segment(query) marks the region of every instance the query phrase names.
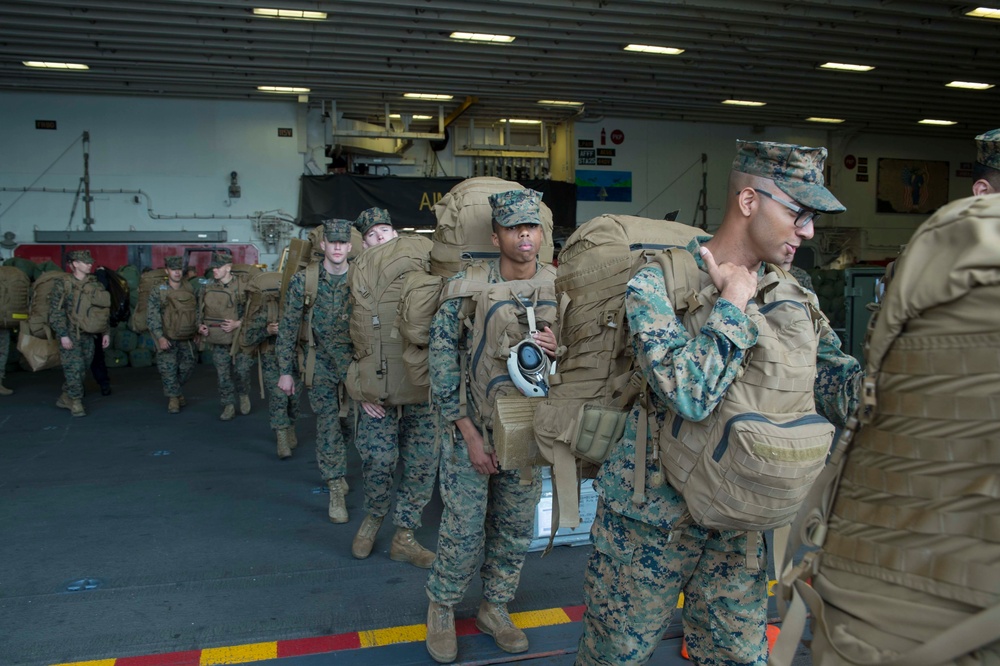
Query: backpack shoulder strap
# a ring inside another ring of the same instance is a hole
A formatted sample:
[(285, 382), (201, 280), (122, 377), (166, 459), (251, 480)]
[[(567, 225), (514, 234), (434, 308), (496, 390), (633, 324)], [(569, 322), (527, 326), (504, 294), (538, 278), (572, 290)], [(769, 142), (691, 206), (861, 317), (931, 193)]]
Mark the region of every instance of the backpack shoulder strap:
[(313, 308), (318, 292), (319, 268), (319, 262), (312, 262), (305, 267), (303, 299), (304, 322), (307, 338), (307, 348), (305, 352), (303, 380), (307, 388), (312, 388), (315, 374), (316, 358), (316, 344), (311, 323), (313, 315)]

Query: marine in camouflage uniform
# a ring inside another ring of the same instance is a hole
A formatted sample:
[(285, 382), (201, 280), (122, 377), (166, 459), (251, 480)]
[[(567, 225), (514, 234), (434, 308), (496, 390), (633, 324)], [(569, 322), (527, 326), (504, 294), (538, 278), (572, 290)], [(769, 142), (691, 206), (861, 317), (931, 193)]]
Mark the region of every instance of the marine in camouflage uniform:
[[(96, 277), (91, 275), (94, 260), (88, 250), (70, 251), (69, 256), (71, 277), (56, 281), (51, 292), (49, 304), (48, 321), (54, 333), (60, 339), (60, 355), (65, 378), (62, 393), (56, 403), (57, 407), (69, 409), (74, 417), (81, 417), (87, 415), (81, 402), (84, 395), (84, 377), (94, 355), (95, 345), (95, 334), (79, 331), (72, 323), (69, 315), (75, 301), (68, 280), (74, 280), (81, 285), (85, 282), (96, 281)], [(102, 348), (107, 348), (111, 342), (107, 329), (101, 335)]]
[[(324, 224), (324, 260), (319, 263), (319, 275), (311, 322), (315, 348), (315, 373), (310, 391), (310, 403), (317, 417), (316, 434), (316, 458), (323, 479), (330, 491), (329, 518), (334, 523), (346, 523), (348, 519), (345, 501), (346, 485), (346, 446), (339, 422), (340, 403), (339, 392), (353, 353), (349, 332), (350, 303), (347, 276), (347, 255), (351, 250), (350, 236), (351, 220), (326, 220)], [(305, 270), (300, 270), (290, 279), (279, 328), (276, 352), (280, 376), (277, 384), (286, 395), (293, 395), (299, 371), (299, 332), (304, 320)]]
[[(430, 567), (436, 555), (416, 541), (413, 530), (420, 526), (422, 513), (432, 496), (437, 473), (438, 460), (435, 413), (428, 404), (396, 406), (363, 403), (359, 406), (355, 443), (362, 461), (366, 515), (352, 543), (352, 556), (362, 560), (370, 555), (379, 529), (392, 504), (392, 493), (398, 461), (402, 458), (403, 468), (397, 492), (393, 523), (396, 528), (391, 544), (390, 558), (424, 568)], [(398, 236), (392, 225), (388, 211), (380, 208), (371, 208), (362, 212), (354, 223), (363, 238), (363, 247), (368, 248), (391, 241)]]
[[(226, 421), (235, 417), (238, 393), (240, 412), (245, 415), (250, 413), (249, 384), (249, 373), (254, 359), (243, 353), (231, 353), (231, 343), (217, 344), (205, 342), (210, 351), (217, 376), (220, 399), (223, 409), (220, 419)], [(232, 326), (231, 330), (237, 335), (246, 306), (244, 292), (241, 278), (231, 273), (233, 259), (229, 251), (213, 252), (210, 264), (213, 274), (213, 280), (209, 285), (214, 289), (221, 288), (229, 292), (236, 305), (236, 320), (225, 322), (219, 326), (225, 330), (227, 326)], [(197, 323), (200, 335), (208, 336), (208, 325), (204, 320), (206, 314), (216, 316), (220, 313), (204, 313), (202, 303), (206, 294), (207, 287), (198, 293), (199, 302)]]
[(248, 345), (257, 345), (257, 353), (265, 386), (268, 393), (269, 423), (277, 438), (277, 456), (282, 459), (291, 457), (293, 449), (297, 447), (297, 438), (295, 434), (295, 425), (299, 411), (299, 398), (302, 388), (302, 381), (296, 381), (294, 395), (288, 396), (277, 387), (281, 373), (279, 369), (276, 346), (279, 321), (267, 321), (267, 309), (262, 307), (245, 324), (244, 342)]
[(1000, 129), (995, 129), (979, 135), (975, 138), (977, 149), (977, 157), (972, 176), (973, 182), (972, 191), (975, 196), (981, 196), (1000, 192)]
[(180, 279), (184, 268), (182, 256), (173, 256), (165, 258), (165, 268), (168, 272), (168, 281), (151, 290), (147, 302), (147, 326), (150, 334), (156, 342), (156, 363), (164, 388), (164, 394), (168, 399), (168, 413), (179, 413), (181, 407), (187, 404), (182, 392), (182, 387), (192, 375), (196, 362), (194, 344), (191, 340), (174, 340), (167, 337), (164, 331), (163, 320), (163, 301), (162, 292), (169, 289), (182, 289), (194, 292), (189, 284)]
[(14, 391), (8, 388), (3, 385), (9, 354), (10, 344), (12, 337), (10, 329), (0, 329), (0, 396), (7, 396), (12, 395)]
[[(660, 482), (659, 460), (654, 450), (655, 434), (672, 412), (692, 421), (704, 420), (722, 400), (757, 342), (758, 328), (743, 311), (764, 269), (762, 261), (779, 264), (789, 261), (800, 241), (811, 237), (814, 212), (843, 212), (843, 207), (823, 185), (822, 167), (826, 149), (741, 141), (730, 179), (730, 197), (722, 225), (714, 238), (700, 237), (687, 246), (701, 270), (706, 270), (722, 293), (704, 327), (692, 338), (675, 312), (665, 290), (663, 273), (657, 264), (640, 270), (628, 284), (625, 303), (632, 348), (650, 387), (650, 414), (657, 422), (648, 429), (644, 500), (634, 501), (636, 441), (639, 406), (632, 408), (623, 436), (599, 471), (595, 484), (600, 497), (592, 532), (594, 548), (586, 569), (584, 630), (577, 654), (577, 664), (643, 664), (649, 659), (674, 614), (679, 593), (684, 592), (683, 623), (688, 650), (694, 663), (711, 666), (763, 666), (767, 661), (766, 627), (767, 569), (747, 567), (747, 543), (756, 543), (756, 559), (764, 562), (763, 539), (748, 540), (747, 532), (708, 529), (686, 519), (687, 504), (668, 482)], [(862, 374), (857, 360), (841, 352), (839, 339), (824, 320), (819, 327), (814, 395), (819, 413), (841, 427), (857, 403), (857, 387)]]
[[(457, 657), (453, 607), (462, 600), (478, 567), (482, 580), (484, 597), (476, 617), (477, 628), (492, 636), (500, 648), (511, 653), (527, 651), (527, 637), (511, 622), (506, 605), (515, 595), (533, 533), (534, 512), (541, 495), (540, 469), (536, 467), (529, 471), (498, 469), (495, 454), (484, 445), (482, 424), (475, 423), (460, 400), (462, 348), (468, 350), (472, 332), (459, 318), (461, 300), (453, 299), (442, 304), (432, 322), (430, 331), (429, 364), (433, 401), (440, 409), (441, 428), (446, 434), (441, 445), (439, 487), (444, 506), (439, 531), (438, 551), (425, 587), (429, 598), (426, 647), (433, 659), (446, 664)], [(489, 283), (495, 283), (510, 279), (530, 279), (539, 268), (537, 254), (543, 237), (539, 213), (540, 195), (530, 189), (492, 195), (494, 242), (502, 250), (500, 259), (490, 264)], [(547, 353), (554, 354), (556, 348), (555, 335), (547, 328), (535, 339)], [(472, 391), (467, 391), (466, 404), (473, 404)], [(464, 272), (451, 279), (463, 279)]]

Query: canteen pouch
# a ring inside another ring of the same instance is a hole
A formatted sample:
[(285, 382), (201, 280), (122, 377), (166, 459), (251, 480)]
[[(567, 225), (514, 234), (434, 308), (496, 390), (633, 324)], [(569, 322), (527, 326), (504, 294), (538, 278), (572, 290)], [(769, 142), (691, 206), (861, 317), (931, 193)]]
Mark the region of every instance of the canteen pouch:
[(598, 465), (602, 464), (607, 457), (612, 447), (622, 436), (628, 415), (627, 411), (596, 404), (585, 403), (580, 408), (577, 420), (577, 428), (571, 442), (571, 451), (576, 457)]

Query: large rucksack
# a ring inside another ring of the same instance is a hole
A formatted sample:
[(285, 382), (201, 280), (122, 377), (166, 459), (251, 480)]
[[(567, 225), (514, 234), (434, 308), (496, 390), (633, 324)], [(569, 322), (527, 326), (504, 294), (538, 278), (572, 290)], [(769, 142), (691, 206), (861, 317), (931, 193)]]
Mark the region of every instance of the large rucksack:
[(90, 275), (82, 282), (71, 277), (65, 281), (68, 291), (64, 297), (71, 299), (71, 307), (68, 313), (70, 325), (82, 332), (91, 334), (108, 333), (110, 326), (111, 302), (111, 295), (98, 280), (95, 276)]
[(101, 267), (95, 270), (94, 275), (111, 296), (110, 326), (114, 327), (121, 322), (128, 322), (130, 317), (130, 294), (127, 280), (115, 271), (107, 267)]
[(167, 282), (168, 276), (166, 269), (152, 269), (142, 273), (137, 286), (135, 306), (129, 324), (130, 328), (137, 333), (148, 332), (147, 312), (148, 298), (152, 290)]
[(404, 280), (409, 273), (425, 274), (429, 269), (429, 258), (432, 242), (425, 237), (404, 235), (377, 246), (366, 249), (353, 263), (348, 276), (352, 309), (350, 323), (351, 336), (354, 349), (354, 359), (348, 369), (345, 382), (348, 393), (354, 400), (391, 405), (421, 404), (429, 401), (427, 388), (414, 386), (409, 380), (402, 359), (403, 353), (402, 340), (396, 326), (397, 312)]
[(208, 344), (231, 345), (236, 335), (233, 331), (226, 332), (222, 330), (221, 323), (226, 320), (236, 320), (240, 319), (239, 311), (241, 302), (245, 300), (246, 283), (241, 275), (233, 273), (231, 284), (235, 284), (235, 290), (231, 290), (215, 280), (208, 282), (203, 289), (199, 306), (202, 323), (208, 327), (209, 332), (205, 339)]
[(816, 666), (866, 665), (877, 666), (982, 666), (1000, 663), (1000, 428), (1000, 308), (1000, 194), (959, 200), (943, 207), (916, 231), (901, 257), (880, 309), (871, 320), (865, 349), (866, 375), (861, 410), (838, 441), (828, 465), (796, 521), (786, 553), (794, 554), (802, 544), (815, 547), (795, 568), (783, 568), (779, 601), (791, 600), (770, 665), (790, 665), (805, 622), (806, 603), (813, 616), (812, 660)]
[(246, 295), (247, 303), (243, 318), (244, 324), (241, 328), (238, 338), (241, 351), (253, 356), (266, 342), (252, 344), (248, 342), (249, 323), (263, 311), (265, 322), (272, 323), (280, 321), (280, 303), (282, 276), (282, 272), (261, 272), (250, 280), (246, 288)]
[(566, 349), (558, 358), (556, 374), (550, 377), (549, 397), (538, 406), (535, 417), (535, 434), (541, 455), (553, 465), (553, 535), (556, 527), (576, 528), (579, 524), (579, 478), (593, 475), (613, 444), (622, 434), (626, 412), (641, 388), (641, 374), (634, 369), (624, 309), (625, 287), (636, 271), (665, 249), (683, 247), (704, 231), (680, 223), (622, 215), (601, 215), (580, 226), (567, 240), (559, 258), (555, 288), (559, 306), (559, 344)]
[[(431, 321), (438, 308), (440, 296), (445, 279), (463, 271), (471, 262), (499, 258), (499, 249), (492, 244), (492, 211), (488, 197), (495, 193), (524, 189), (519, 183), (491, 177), (468, 178), (455, 186), (434, 206), (437, 223), (432, 239), (429, 272), (414, 271), (408, 275), (402, 288), (397, 325), (403, 340), (403, 355), (405, 369), (410, 382), (419, 387), (429, 387), (428, 358), (428, 336)], [(539, 252), (539, 262), (550, 265), (553, 255), (552, 224), (551, 210), (542, 202), (539, 207), (543, 230), (543, 240)]]
[(162, 284), (158, 287), (161, 291), (160, 300), (162, 311), (162, 325), (164, 335), (171, 340), (180, 341), (185, 341), (193, 339), (197, 333), (197, 299), (192, 287), (186, 282), (182, 282), (180, 287), (176, 289), (171, 288), (168, 284)]
[(22, 321), (27, 321), (30, 296), (30, 288), (31, 282), (27, 274), (20, 269), (13, 266), (0, 266), (0, 329), (16, 329)]
[(49, 322), (50, 297), (56, 281), (67, 279), (70, 275), (62, 271), (45, 271), (32, 283), (28, 322), (30, 334), (35, 337), (42, 338), (50, 338), (54, 335)]

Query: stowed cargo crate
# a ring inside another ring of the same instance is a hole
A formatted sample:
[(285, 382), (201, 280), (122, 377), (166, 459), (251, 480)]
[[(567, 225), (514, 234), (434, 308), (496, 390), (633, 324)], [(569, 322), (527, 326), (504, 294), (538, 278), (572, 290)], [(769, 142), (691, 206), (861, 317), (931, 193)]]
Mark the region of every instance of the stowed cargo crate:
[[(591, 527), (596, 514), (597, 502), (597, 495), (592, 486), (592, 479), (581, 480), (580, 503), (580, 525), (575, 529), (562, 528), (557, 531), (553, 541), (553, 545), (568, 545), (573, 546), (589, 544)], [(552, 502), (552, 484), (549, 467), (543, 467), (543, 485), (541, 497), (535, 511), (533, 539), (529, 547), (529, 552), (543, 550), (548, 544), (551, 528)]]

